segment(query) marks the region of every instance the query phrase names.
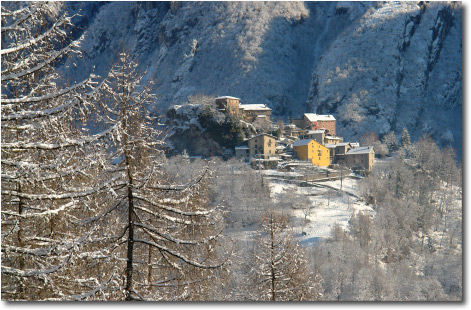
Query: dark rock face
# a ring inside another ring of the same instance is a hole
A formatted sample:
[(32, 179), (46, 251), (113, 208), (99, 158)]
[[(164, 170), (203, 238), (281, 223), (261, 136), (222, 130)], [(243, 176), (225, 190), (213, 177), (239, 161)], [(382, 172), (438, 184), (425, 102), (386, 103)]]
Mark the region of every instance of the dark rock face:
[(298, 117), (304, 112), (333, 113), (338, 120), (338, 133), (349, 139), (357, 139), (366, 131), (374, 130), (380, 135), (392, 130), (398, 133), (406, 126), (414, 139), (427, 132), (443, 146), (451, 145), (461, 152), (462, 11), (460, 3), (388, 2), (304, 2), (116, 2), (94, 3), (66, 2), (64, 6), (74, 12), (80, 7), (82, 16), (79, 21), (83, 35), (83, 58), (70, 60), (76, 62), (79, 70), (66, 78), (77, 80), (92, 71), (103, 76), (114, 62), (119, 51), (126, 50), (139, 60), (141, 69), (148, 81), (152, 80), (159, 100), (153, 109), (162, 115), (170, 105), (184, 103), (189, 95), (199, 93), (207, 95), (231, 95), (241, 98), (241, 103), (263, 103), (271, 107), (275, 116), (287, 118)]

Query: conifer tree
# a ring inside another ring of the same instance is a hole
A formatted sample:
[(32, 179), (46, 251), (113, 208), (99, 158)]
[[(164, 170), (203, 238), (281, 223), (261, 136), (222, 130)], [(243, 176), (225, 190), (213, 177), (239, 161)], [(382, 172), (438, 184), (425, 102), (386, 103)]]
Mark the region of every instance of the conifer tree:
[(57, 84), (59, 77), (54, 68), (55, 64), (71, 53), (77, 53), (81, 40), (69, 41), (68, 36), (72, 18), (64, 14), (50, 24), (50, 4), (45, 2), (31, 2), (22, 7), (18, 3), (2, 2), (2, 43), (1, 56), (2, 66), (1, 133), (2, 253), (2, 300), (37, 300), (62, 299), (72, 286), (64, 277), (66, 270), (77, 258), (77, 254), (87, 241), (89, 232), (76, 225), (76, 217), (90, 207), (88, 198), (104, 189), (107, 183), (102, 183), (102, 188), (92, 181), (101, 166), (102, 159), (95, 149), (95, 142), (105, 137), (109, 132), (86, 135), (80, 125), (84, 117), (88, 99), (92, 91), (92, 76), (83, 81), (62, 87)]
[(271, 212), (262, 218), (262, 230), (255, 241), (253, 256), (253, 265), (251, 277), (253, 282), (250, 294), (252, 300), (277, 301), (309, 301), (319, 300), (322, 295), (322, 281), (320, 275), (315, 272), (308, 269), (304, 251), (293, 239), (293, 233), (288, 230), (287, 223), (287, 217), (275, 212)]
[(96, 212), (104, 215), (95, 219), (104, 230), (98, 233), (105, 234), (104, 253), (112, 262), (104, 265), (109, 278), (124, 274), (123, 283), (108, 290), (117, 292), (105, 297), (112, 300), (204, 300), (210, 298), (212, 285), (221, 273), (228, 254), (221, 235), (223, 228), (222, 216), (218, 209), (209, 205), (207, 194), (207, 185), (211, 174), (209, 168), (204, 169), (196, 179), (183, 184), (171, 184), (161, 168), (165, 158), (163, 150), (163, 133), (157, 129), (158, 122), (150, 116), (146, 106), (154, 103), (155, 97), (148, 88), (141, 84), (141, 77), (136, 72), (137, 63), (131, 60), (128, 54), (121, 52), (119, 61), (110, 71), (100, 87), (101, 91), (96, 107), (98, 125), (107, 127), (112, 133), (107, 145), (107, 152), (115, 169), (108, 169), (117, 181), (110, 185), (114, 192), (102, 198), (105, 208)]
[(404, 127), (402, 131), (401, 138), (401, 147), (406, 147), (410, 146), (411, 142), (410, 140), (410, 136), (407, 129)]

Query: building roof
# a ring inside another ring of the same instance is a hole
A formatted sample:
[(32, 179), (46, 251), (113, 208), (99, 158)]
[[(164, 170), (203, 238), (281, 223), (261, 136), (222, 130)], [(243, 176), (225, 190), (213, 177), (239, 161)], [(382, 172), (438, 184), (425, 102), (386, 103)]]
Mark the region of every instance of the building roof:
[(264, 136), (262, 135), (268, 136), (275, 139), (276, 141), (276, 137), (272, 135), (266, 133), (263, 133), (259, 134), (248, 139), (246, 140), (250, 140), (260, 136)]
[(325, 133), (325, 129), (321, 129), (323, 130), (311, 130), (307, 131), (308, 136), (310, 134), (312, 134)]
[(334, 148), (340, 146), (345, 146), (349, 144), (348, 142), (344, 142), (342, 143), (326, 143), (324, 146), (328, 148)]
[(324, 144), (325, 147), (330, 148), (334, 148), (338, 145), (337, 144), (331, 143), (328, 143)]
[(240, 98), (238, 98), (230, 96), (219, 96), (221, 97), (217, 97), (216, 100), (221, 99), (233, 99), (240, 100)]
[(298, 146), (308, 145), (311, 141), (315, 141), (312, 139), (300, 139), (302, 140), (297, 140), (293, 143), (293, 147)]
[(372, 146), (367, 146), (365, 147), (359, 147), (353, 148), (348, 151), (347, 151), (346, 155), (361, 154), (366, 154), (370, 153), (373, 148)]
[(249, 110), (259, 110), (269, 111), (273, 110), (269, 108), (264, 104), (240, 104), (239, 107), (240, 109)]
[(334, 140), (340, 140), (343, 138), (331, 136), (327, 136), (324, 138)]
[(321, 121), (334, 121), (335, 119), (336, 118), (332, 115), (320, 115), (313, 113), (304, 113), (304, 115), (310, 122)]

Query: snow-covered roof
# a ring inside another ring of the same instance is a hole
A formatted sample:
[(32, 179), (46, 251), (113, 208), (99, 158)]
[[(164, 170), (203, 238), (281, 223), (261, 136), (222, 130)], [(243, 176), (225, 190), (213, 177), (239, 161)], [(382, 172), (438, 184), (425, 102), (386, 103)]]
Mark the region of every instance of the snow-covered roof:
[(216, 100), (221, 99), (233, 99), (240, 100), (240, 98), (238, 98), (230, 96), (219, 96), (221, 97), (217, 97)]
[(343, 138), (331, 136), (326, 136), (325, 138), (332, 140), (340, 140)]
[(336, 118), (332, 115), (320, 115), (313, 113), (304, 113), (304, 115), (310, 122), (321, 121), (334, 121), (335, 119)]
[(264, 104), (240, 104), (239, 107), (240, 109), (249, 110), (261, 110), (269, 111), (273, 110), (269, 108)]
[(302, 140), (298, 140), (294, 142), (293, 146), (300, 146), (307, 145), (312, 141), (314, 140), (310, 139), (300, 139)]
[(265, 135), (270, 137), (276, 139), (276, 137), (272, 135), (266, 133), (263, 133), (256, 135), (249, 139), (247, 140), (250, 140), (257, 137)]
[(312, 134), (325, 133), (325, 129), (321, 129), (323, 130), (313, 130), (307, 131), (308, 136), (310, 134)]
[(238, 149), (249, 149), (249, 147), (245, 145), (241, 145), (243, 146), (235, 146), (236, 151)]
[(370, 146), (366, 146), (368, 147), (358, 147), (350, 149), (346, 154), (348, 155), (353, 154), (366, 154), (370, 153), (370, 151), (374, 148)]
[(331, 143), (327, 143), (323, 145), (326, 147), (329, 148), (335, 148), (338, 144)]
[(345, 146), (349, 144), (348, 142), (343, 142), (345, 143), (326, 143), (324, 146), (328, 148), (334, 148), (340, 146)]

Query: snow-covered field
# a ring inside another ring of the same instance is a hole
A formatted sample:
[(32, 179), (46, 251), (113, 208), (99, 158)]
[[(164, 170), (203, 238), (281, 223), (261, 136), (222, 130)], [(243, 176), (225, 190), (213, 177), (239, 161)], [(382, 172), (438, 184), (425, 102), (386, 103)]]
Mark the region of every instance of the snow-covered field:
[(342, 182), (342, 193), (340, 193), (340, 180), (323, 182), (314, 182), (312, 187), (300, 187), (294, 184), (287, 183), (277, 179), (269, 179), (272, 197), (275, 199), (286, 189), (297, 189), (297, 194), (309, 196), (312, 208), (311, 214), (306, 217), (308, 221), (304, 221), (305, 215), (303, 209), (291, 209), (293, 217), (291, 221), (294, 227), (295, 233), (301, 243), (306, 244), (316, 244), (319, 238), (324, 238), (329, 237), (332, 227), (337, 224), (346, 228), (349, 220), (354, 212), (363, 211), (374, 212), (371, 207), (357, 197), (358, 183), (362, 181), (358, 179), (345, 178)]

